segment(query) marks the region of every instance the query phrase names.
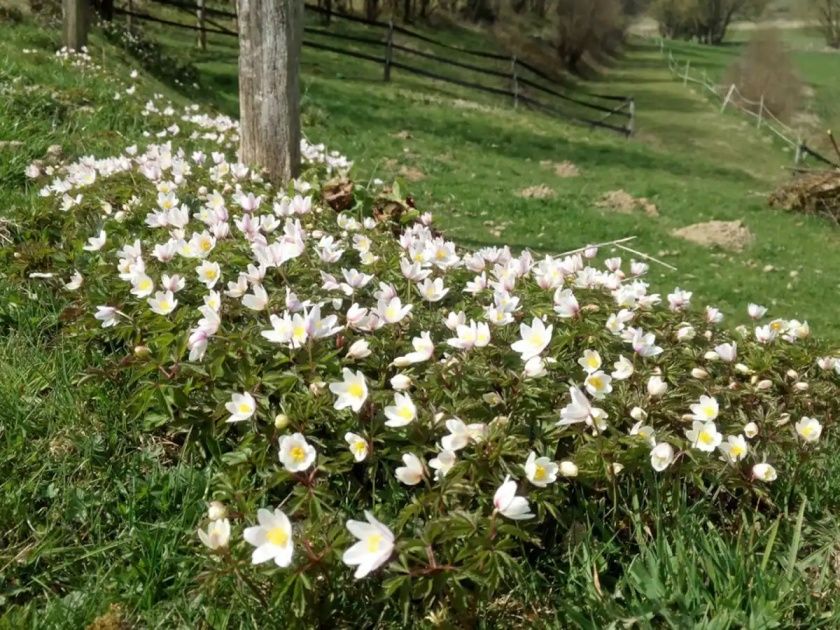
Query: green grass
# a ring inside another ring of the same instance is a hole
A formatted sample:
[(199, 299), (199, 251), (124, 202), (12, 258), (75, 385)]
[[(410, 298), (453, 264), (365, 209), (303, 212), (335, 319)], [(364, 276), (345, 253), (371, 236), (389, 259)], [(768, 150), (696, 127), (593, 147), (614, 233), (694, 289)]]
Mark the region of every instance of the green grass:
[[(655, 269), (654, 283), (663, 289), (679, 283), (733, 313), (748, 301), (766, 302), (776, 314), (810, 319), (817, 333), (836, 341), (840, 335), (834, 316), (840, 266), (836, 228), (819, 220), (768, 210), (762, 201), (791, 157), (733, 118), (720, 118), (706, 100), (673, 81), (653, 48), (632, 47), (609, 74), (609, 89), (636, 95), (640, 135), (631, 141), (509, 108), (504, 102), (397, 74), (390, 85), (379, 83), (380, 69), (328, 54), (304, 54), (305, 133), (355, 158), (357, 179), (398, 177), (402, 167), (418, 168), (426, 178), (408, 184), (420, 207), (434, 211), (450, 235), (470, 245), (503, 242), (555, 252), (596, 241), (637, 234), (636, 247), (677, 265), (678, 273)], [(135, 627), (258, 627), (282, 622), (248, 602), (232, 599), (230, 585), (203, 583), (204, 556), (191, 533), (202, 515), (213, 467), (182, 453), (165, 438), (126, 421), (120, 405), (128, 384), (105, 378), (101, 370), (110, 358), (86, 348), (64, 333), (60, 321), (65, 302), (33, 287), (13, 287), (0, 268), (0, 628), (81, 628), (119, 602)], [(593, 501), (591, 518), (560, 534), (552, 553), (535, 553), (532, 573), (519, 594), (497, 602), (496, 627), (543, 624), (565, 627), (768, 627), (774, 623), (837, 626), (836, 596), (840, 471), (837, 463), (791, 487), (779, 517), (767, 518), (749, 506), (736, 506), (724, 524), (706, 516), (714, 497), (656, 496), (657, 510), (620, 513)], [(36, 47), (49, 56), (57, 35), (29, 25), (3, 26), (0, 41), (0, 140), (25, 140), (24, 145), (0, 157), (0, 212), (23, 218), (35, 200), (20, 172), (56, 142), (70, 156), (108, 153), (115, 145), (140, 140), (144, 120), (113, 98), (113, 86), (99, 76), (81, 77), (19, 50)], [(671, 229), (710, 218), (743, 219), (756, 235), (756, 243), (740, 255), (711, 251), (673, 239)], [(236, 82), (231, 50), (215, 42), (206, 54), (180, 47), (200, 68), (203, 90), (197, 97), (230, 113), (236, 112)], [(661, 217), (610, 214), (593, 206), (603, 192), (619, 188), (654, 199)], [(114, 72), (125, 73), (129, 66), (118, 51), (95, 38), (94, 53)], [(583, 170), (579, 178), (561, 179), (539, 165), (541, 160), (571, 160)], [(514, 192), (537, 183), (550, 186), (558, 195), (552, 200), (522, 200)], [(163, 91), (183, 103), (175, 90), (143, 75), (143, 92)], [(626, 506), (646, 500), (624, 487)], [(481, 110), (454, 105), (457, 98), (479, 102)], [(486, 221), (507, 226), (496, 237)], [(33, 86), (21, 97), (19, 82)], [(462, 42), (463, 32), (444, 35)]]

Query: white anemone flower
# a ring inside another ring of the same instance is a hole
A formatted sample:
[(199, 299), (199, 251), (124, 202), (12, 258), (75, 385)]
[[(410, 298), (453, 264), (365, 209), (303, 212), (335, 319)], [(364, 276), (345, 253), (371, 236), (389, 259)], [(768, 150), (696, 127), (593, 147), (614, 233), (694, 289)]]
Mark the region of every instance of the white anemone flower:
[(83, 250), (92, 252), (101, 250), (104, 246), (106, 242), (107, 236), (105, 230), (101, 230), (99, 234), (96, 236), (88, 238), (87, 243), (83, 248)]
[(614, 380), (625, 380), (634, 374), (634, 366), (627, 358), (620, 354), (619, 360), (614, 362), (614, 371), (610, 374)]
[(727, 437), (726, 441), (721, 443), (718, 448), (726, 461), (733, 463), (740, 461), (746, 457), (748, 450), (748, 446), (745, 438), (742, 434), (737, 436), (731, 435)]
[(230, 538), (230, 522), (226, 517), (220, 519), (212, 520), (208, 525), (206, 533), (202, 528), (197, 530), (198, 537), (205, 546), (214, 551), (228, 546)]
[(797, 434), (807, 443), (817, 442), (822, 432), (822, 424), (815, 418), (804, 416), (794, 425)]
[(255, 547), (252, 556), (252, 564), (259, 564), (271, 560), (278, 566), (282, 568), (287, 567), (291, 564), (293, 552), (292, 527), (288, 517), (278, 508), (272, 512), (266, 509), (258, 509), (257, 516), (260, 525), (246, 528), (243, 534), (244, 540)]
[(256, 403), (252, 395), (247, 392), (240, 394), (235, 392), (230, 401), (225, 404), (225, 408), (232, 415), (225, 421), (230, 423), (243, 421), (248, 419), (256, 412)]
[(169, 315), (176, 307), (178, 303), (171, 291), (167, 291), (163, 292), (159, 291), (152, 298), (148, 298), (147, 302), (151, 310), (155, 313), (161, 315)]
[(687, 438), (691, 443), (693, 447), (705, 452), (713, 452), (722, 442), (722, 436), (718, 431), (713, 421), (705, 422), (694, 420), (692, 425), (692, 429), (685, 432)]
[(553, 326), (551, 325), (546, 326), (540, 318), (534, 318), (530, 326), (524, 323), (520, 324), (520, 331), (521, 339), (512, 344), (511, 348), (516, 352), (520, 354), (523, 361), (527, 361), (532, 358), (541, 354), (551, 341)]
[(417, 412), (416, 407), (408, 394), (394, 393), (394, 405), (385, 407), (384, 412), (387, 419), (384, 425), (394, 428), (406, 426), (415, 420), (417, 416)]
[(699, 403), (690, 405), (690, 409), (692, 413), (692, 419), (704, 422), (713, 421), (718, 417), (719, 411), (719, 406), (717, 400), (713, 397), (704, 395), (699, 398)]
[(436, 457), (429, 460), (429, 467), (435, 470), (435, 480), (439, 481), (447, 475), (454, 465), (457, 459), (457, 455), (452, 451), (444, 449), (445, 450), (440, 451)]
[(531, 513), (528, 500), (524, 497), (516, 496), (517, 487), (517, 483), (510, 479), (509, 474), (495, 492), (493, 501), (494, 507), (494, 513), (498, 513), (512, 520), (523, 520), (533, 518), (535, 515)]
[(538, 487), (544, 487), (556, 481), (557, 475), (559, 469), (558, 465), (547, 457), (538, 457), (534, 451), (531, 451), (524, 465), (526, 476), (530, 483)]
[(352, 520), (348, 520), (346, 524), (347, 529), (358, 541), (344, 552), (342, 560), (346, 565), (358, 567), (353, 576), (357, 579), (363, 578), (386, 562), (393, 552), (395, 538), (391, 530), (373, 516), (371, 512), (364, 511), (367, 522)]
[(317, 453), (315, 448), (307, 442), (304, 436), (301, 433), (297, 432), (293, 434), (283, 436), (279, 441), (279, 460), (287, 471), (295, 473), (305, 471), (314, 463)]
[(753, 465), (752, 474), (754, 478), (767, 482), (771, 482), (777, 479), (777, 474), (776, 470), (772, 465), (764, 462)]
[(360, 435), (350, 432), (346, 432), (344, 438), (356, 462), (360, 462), (366, 459), (366, 458), (369, 453), (369, 444), (367, 440)]
[(578, 364), (588, 373), (592, 373), (600, 370), (602, 363), (600, 355), (597, 351), (588, 349), (584, 351), (583, 356), (578, 359)]
[(653, 447), (650, 452), (650, 457), (651, 465), (655, 471), (662, 472), (674, 462), (674, 449), (668, 442), (660, 442)]
[(425, 476), (425, 471), (422, 461), (415, 455), (411, 453), (407, 453), (402, 455), (403, 466), (396, 468), (395, 475), (401, 483), (411, 486), (419, 484)]
[(349, 408), (358, 413), (368, 397), (368, 390), (364, 374), (360, 371), (354, 372), (347, 368), (344, 368), (342, 373), (343, 377), (343, 381), (339, 382), (330, 383), (329, 388), (337, 397), (333, 407), (338, 410)]

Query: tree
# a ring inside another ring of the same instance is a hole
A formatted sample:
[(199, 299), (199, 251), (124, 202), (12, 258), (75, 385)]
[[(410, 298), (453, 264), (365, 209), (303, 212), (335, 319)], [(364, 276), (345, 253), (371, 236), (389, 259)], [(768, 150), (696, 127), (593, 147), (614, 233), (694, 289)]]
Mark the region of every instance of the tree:
[(734, 19), (751, 19), (760, 15), (769, 0), (655, 0), (652, 5), (652, 14), (660, 22), (660, 31), (664, 36), (694, 39), (702, 43), (718, 45), (723, 41), (729, 26)]
[(86, 45), (90, 18), (89, 15), (89, 8), (87, 0), (62, 0), (63, 25), (62, 25), (63, 45), (72, 50), (79, 50)]
[(300, 166), (299, 64), (303, 21), (303, 0), (238, 0), (239, 45), (240, 158), (243, 162), (264, 168), (274, 183), (282, 184), (298, 174)]
[(817, 17), (827, 45), (834, 48), (840, 48), (840, 0), (807, 0), (811, 10)]

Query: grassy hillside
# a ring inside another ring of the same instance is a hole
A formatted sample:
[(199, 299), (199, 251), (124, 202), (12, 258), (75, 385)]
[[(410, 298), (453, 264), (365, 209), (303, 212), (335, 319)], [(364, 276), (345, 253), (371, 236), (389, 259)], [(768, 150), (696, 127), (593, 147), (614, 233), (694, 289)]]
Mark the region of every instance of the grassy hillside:
[[(327, 143), (355, 159), (359, 178), (402, 179), (423, 208), (434, 211), (449, 234), (474, 245), (506, 242), (547, 252), (560, 252), (586, 244), (637, 235), (634, 248), (666, 260), (678, 270), (655, 267), (663, 286), (686, 285), (695, 290), (699, 300), (719, 306), (739, 321), (746, 318), (735, 306), (746, 301), (768, 302), (775, 312), (808, 319), (824, 335), (838, 340), (840, 331), (824, 297), (840, 292), (840, 255), (836, 254), (840, 236), (826, 221), (770, 210), (765, 197), (785, 177), (793, 155), (737, 116), (721, 116), (711, 102), (674, 81), (653, 45), (634, 43), (601, 80), (580, 87), (636, 96), (638, 134), (629, 141), (612, 134), (574, 127), (541, 114), (512, 109), (504, 100), (396, 71), (390, 84), (381, 82), (382, 68), (376, 64), (305, 48), (303, 56), (305, 131), (311, 139)], [(236, 111), (236, 51), (229, 38), (214, 36), (207, 52), (184, 46), (185, 32), (155, 27), (148, 30), (180, 58), (189, 58), (198, 70), (203, 88), (199, 97), (233, 115)], [(740, 253), (699, 246), (673, 236), (672, 231), (709, 220), (744, 221), (755, 240)], [(641, 212), (622, 214), (595, 206), (605, 193), (619, 189), (652, 200), (659, 210), (654, 219)], [(429, 33), (453, 44), (493, 49), (491, 43), (474, 32), (455, 28)], [(686, 55), (701, 55), (710, 73), (732, 53), (709, 53), (685, 46)], [(578, 166), (580, 177), (557, 176), (552, 165), (566, 161)], [(544, 199), (520, 197), (519, 191), (545, 185), (554, 196)], [(364, 27), (335, 23), (344, 33), (371, 34)]]
[[(433, 209), (451, 236), (466, 244), (509, 243), (555, 252), (592, 242), (637, 234), (636, 248), (662, 257), (678, 268), (677, 273), (655, 267), (652, 282), (664, 290), (676, 284), (697, 290), (695, 301), (716, 303), (737, 319), (733, 305), (759, 300), (775, 315), (810, 319), (817, 334), (840, 340), (830, 297), (837, 294), (840, 265), (835, 228), (821, 221), (767, 210), (762, 199), (790, 157), (732, 118), (718, 125), (714, 108), (670, 79), (653, 48), (632, 48), (609, 76), (611, 90), (636, 94), (640, 133), (633, 141), (574, 127), (466, 92), (398, 75), (390, 86), (373, 81), (381, 71), (331, 54), (305, 53), (304, 64), (306, 134), (314, 141), (324, 141), (357, 161), (356, 179), (401, 177), (423, 208)], [(82, 628), (99, 617), (100, 627), (118, 627), (121, 619), (137, 627), (259, 627), (252, 601), (216, 600), (204, 581), (205, 558), (184, 534), (198, 525), (214, 469), (194, 454), (180, 452), (165, 436), (127, 421), (121, 406), (128, 384), (106, 378), (99, 369), (107, 358), (62, 333), (61, 314), (67, 303), (32, 284), (14, 287), (0, 270), (0, 628)], [(683, 628), (697, 611), (744, 610), (759, 628), (767, 618), (816, 619), (831, 625), (830, 599), (837, 524), (829, 509), (840, 474), (831, 468), (808, 493), (806, 525), (797, 524), (795, 512), (772, 521), (744, 522), (736, 533), (711, 529), (701, 503), (674, 497), (672, 528), (656, 529), (658, 515), (648, 515), (658, 535), (630, 554), (627, 541), (600, 523), (581, 523), (565, 542), (571, 563), (545, 559), (544, 574), (561, 575), (567, 591), (554, 594), (582, 626), (606, 616), (631, 625), (661, 618)], [(126, 76), (137, 63), (95, 35), (91, 54), (109, 73), (81, 74), (53, 62), (58, 33), (29, 24), (1, 25), (0, 35), (0, 141), (16, 143), (0, 147), (0, 217), (26, 215), (35, 202), (35, 189), (27, 186), (22, 169), (57, 144), (66, 156), (111, 154), (113, 146), (143, 141), (144, 120), (134, 99), (120, 98), (110, 76)], [(144, 99), (159, 91), (181, 104), (194, 97), (231, 113), (237, 109), (233, 51), (215, 40), (207, 54), (191, 50), (184, 39), (168, 34), (170, 51), (193, 60), (200, 73), (200, 91), (170, 86), (142, 72), (136, 84)], [(670, 235), (672, 229), (711, 218), (744, 220), (757, 238), (743, 253), (727, 253), (686, 243)], [(660, 215), (619, 214), (593, 206), (604, 192), (620, 188), (655, 201)], [(540, 162), (573, 161), (582, 174), (565, 179)], [(556, 192), (553, 199), (522, 199), (516, 191), (542, 184)], [(510, 603), (504, 601), (520, 624), (537, 622)], [(545, 585), (535, 577), (524, 588), (542, 596)], [(235, 578), (230, 575), (213, 586), (224, 594)], [(466, 35), (454, 30), (446, 36), (461, 42)], [(791, 505), (802, 505), (792, 491)]]

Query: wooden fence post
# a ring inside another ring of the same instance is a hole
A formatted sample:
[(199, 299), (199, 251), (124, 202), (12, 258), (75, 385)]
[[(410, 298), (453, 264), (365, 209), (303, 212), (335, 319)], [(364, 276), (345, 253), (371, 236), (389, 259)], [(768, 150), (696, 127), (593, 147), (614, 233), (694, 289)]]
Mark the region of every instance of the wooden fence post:
[(760, 98), (759, 109), (758, 113), (757, 128), (760, 128), (762, 121), (763, 112), (764, 106), (764, 95), (762, 94)]
[(732, 83), (723, 102), (721, 109), (721, 114), (724, 111), (730, 100), (735, 89), (735, 85), (733, 84)]
[(690, 66), (690, 61), (689, 59), (686, 63), (685, 71), (684, 76), (684, 85), (687, 85), (689, 76)]
[(198, 30), (197, 41), (198, 45), (201, 50), (206, 50), (207, 46), (207, 34), (205, 28), (205, 0), (197, 0), (197, 8), (196, 13)]
[(391, 66), (393, 54), (393, 38), (394, 28), (393, 19), (389, 19), (387, 34), (386, 48), (384, 64), (384, 81), (389, 83), (391, 76)]
[(133, 0), (127, 0), (127, 8), (130, 14), (126, 16), (126, 24), (128, 32), (132, 32), (133, 28), (133, 17), (130, 13), (134, 12)]
[(88, 0), (62, 0), (63, 24), (63, 45), (69, 49), (78, 51), (86, 45), (89, 24), (88, 5)]
[(633, 96), (628, 99), (628, 109), (629, 117), (627, 129), (627, 136), (628, 138), (634, 133), (635, 129), (635, 102)]
[(797, 138), (797, 143), (796, 150), (794, 158), (794, 163), (797, 167), (802, 160), (803, 155), (802, 154), (802, 143), (801, 138)]
[(514, 109), (518, 109), (518, 103), (519, 93), (517, 71), (517, 60), (516, 55), (512, 55), (511, 71), (512, 85), (513, 99), (513, 103)]

